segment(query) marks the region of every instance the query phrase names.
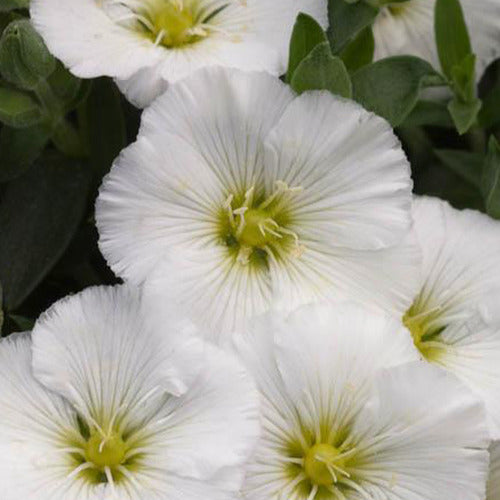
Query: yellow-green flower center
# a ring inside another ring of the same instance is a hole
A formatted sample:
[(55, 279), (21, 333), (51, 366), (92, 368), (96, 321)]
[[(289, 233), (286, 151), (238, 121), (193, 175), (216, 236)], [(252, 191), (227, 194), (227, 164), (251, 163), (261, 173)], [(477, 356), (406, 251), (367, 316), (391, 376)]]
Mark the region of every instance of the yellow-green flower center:
[(243, 196), (230, 195), (223, 206), (220, 217), (220, 236), (223, 243), (242, 265), (253, 264), (259, 265), (267, 263), (267, 258), (279, 259), (283, 257), (285, 253), (300, 256), (304, 249), (299, 240), (299, 236), (290, 228), (292, 218), (291, 213), (291, 200), (302, 190), (298, 188), (289, 188), (284, 182), (278, 182), (275, 190), (270, 196), (256, 195), (255, 188), (251, 187)]
[(159, 43), (168, 47), (174, 47), (184, 45), (193, 42), (200, 35), (193, 32), (194, 22), (193, 14), (189, 9), (178, 3), (165, 2), (164, 6), (156, 15), (154, 21), (154, 25), (156, 29), (156, 36), (161, 36)]
[(338, 482), (338, 475), (346, 475), (345, 466), (345, 461), (340, 451), (332, 445), (323, 443), (317, 444), (310, 448), (306, 454), (304, 461), (304, 469), (307, 476), (313, 484), (320, 486), (329, 486)]
[(406, 313), (403, 318), (403, 323), (410, 332), (412, 336), (415, 345), (423, 357), (429, 361), (436, 361), (440, 356), (446, 346), (440, 339), (440, 335), (443, 331), (445, 327), (441, 323), (440, 319), (439, 308), (428, 310), (423, 309), (419, 307), (417, 301)]
[(70, 470), (67, 475), (71, 477), (77, 477), (91, 484), (108, 483), (112, 485), (125, 481), (141, 468), (146, 453), (141, 428), (133, 427), (129, 429), (123, 427), (120, 421), (120, 414), (124, 409), (120, 406), (111, 417), (95, 419), (89, 415), (85, 418), (80, 415), (77, 420), (78, 426), (74, 429), (68, 430), (68, 434), (64, 436), (65, 442), (64, 450), (68, 453)]
[(91, 436), (86, 445), (85, 454), (86, 460), (99, 468), (114, 467), (123, 463), (126, 455), (127, 447), (121, 436), (114, 434), (108, 437), (104, 438), (97, 432)]
[(117, 13), (112, 8), (117, 3), (110, 0), (103, 0), (112, 9), (107, 11), (114, 21), (121, 25), (139, 32), (147, 37), (156, 45), (171, 48), (178, 48), (192, 44), (206, 37), (213, 32), (224, 33), (214, 22), (214, 17), (228, 5), (221, 2), (215, 2), (208, 4), (199, 0), (143, 0), (139, 2), (135, 0), (120, 0), (121, 9)]

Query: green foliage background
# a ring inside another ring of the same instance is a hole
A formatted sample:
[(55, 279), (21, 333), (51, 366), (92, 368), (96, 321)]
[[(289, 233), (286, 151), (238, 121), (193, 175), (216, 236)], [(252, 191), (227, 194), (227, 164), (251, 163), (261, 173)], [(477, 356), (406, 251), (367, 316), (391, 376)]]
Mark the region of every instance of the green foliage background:
[[(105, 77), (85, 82), (74, 77), (50, 55), (28, 20), (29, 0), (0, 0), (0, 302), (0, 324), (2, 335), (30, 328), (37, 316), (57, 299), (89, 286), (117, 282), (98, 251), (94, 215), (94, 202), (102, 179), (121, 150), (136, 137), (141, 113), (122, 97), (112, 80)], [(474, 208), (500, 219), (500, 59), (492, 63), (476, 86), (474, 49), (471, 45), (459, 0), (436, 0), (435, 27), (441, 71), (432, 68), (426, 61), (410, 56), (399, 56), (373, 62), (374, 42), (371, 25), (383, 4), (406, 0), (329, 0), (330, 29), (325, 33), (312, 18), (302, 14), (298, 17), (291, 40), (289, 67), (284, 79), (299, 93), (311, 89), (325, 89), (347, 98), (351, 98), (384, 117), (394, 126), (411, 163), (416, 193), (442, 197), (458, 208)], [(427, 87), (445, 87), (444, 98), (437, 100), (427, 98)]]

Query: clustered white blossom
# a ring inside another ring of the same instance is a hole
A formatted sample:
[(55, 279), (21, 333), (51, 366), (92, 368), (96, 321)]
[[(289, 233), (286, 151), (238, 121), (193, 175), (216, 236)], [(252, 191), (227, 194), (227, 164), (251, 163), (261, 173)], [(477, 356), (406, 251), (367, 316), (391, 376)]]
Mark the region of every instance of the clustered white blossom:
[[(326, 0), (31, 0), (33, 21), (52, 51), (78, 76), (112, 75), (131, 100), (144, 106), (165, 90), (144, 112), (137, 140), (120, 154), (101, 188), (95, 211), (101, 251), (125, 285), (91, 288), (56, 303), (37, 320), (32, 332), (19, 333), (0, 341), (0, 500), (436, 500), (496, 500), (500, 499), (500, 353), (500, 223), (472, 210), (460, 211), (437, 199), (413, 196), (410, 167), (399, 142), (387, 122), (350, 101), (325, 92), (307, 92), (298, 96), (275, 76), (284, 72), (291, 29), (297, 11), (307, 10), (326, 26)], [(411, 0), (384, 8), (375, 23), (376, 56), (411, 52), (437, 63), (431, 30), (433, 0)], [(500, 4), (497, 0), (462, 0), (483, 64), (495, 55)]]

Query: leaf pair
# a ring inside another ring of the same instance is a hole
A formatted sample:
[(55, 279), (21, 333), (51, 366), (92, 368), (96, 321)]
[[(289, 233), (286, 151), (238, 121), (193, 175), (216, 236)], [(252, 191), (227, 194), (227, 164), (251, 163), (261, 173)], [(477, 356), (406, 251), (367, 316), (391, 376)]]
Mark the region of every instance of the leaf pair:
[(343, 97), (352, 97), (352, 87), (348, 71), (340, 58), (333, 55), (325, 33), (319, 24), (311, 17), (301, 13), (298, 17), (293, 30), (290, 46), (287, 80), (296, 92), (301, 93), (307, 90), (326, 90)]
[(476, 57), (473, 53), (465, 19), (459, 0), (437, 0), (435, 7), (435, 31), (438, 54), (442, 69), (448, 80), (455, 97), (448, 103), (448, 109), (457, 129), (460, 134), (467, 132), (476, 122), (482, 104), (476, 95), (476, 74), (475, 69)]

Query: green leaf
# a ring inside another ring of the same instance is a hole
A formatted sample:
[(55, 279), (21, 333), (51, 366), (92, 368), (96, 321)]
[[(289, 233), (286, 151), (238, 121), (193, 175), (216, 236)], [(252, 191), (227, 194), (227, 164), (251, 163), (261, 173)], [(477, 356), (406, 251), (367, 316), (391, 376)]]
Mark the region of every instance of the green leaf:
[(50, 137), (50, 128), (42, 124), (22, 129), (15, 129), (8, 127), (3, 127), (0, 133), (0, 182), (7, 182), (23, 174), (40, 155), (48, 142)]
[(436, 0), (435, 9), (435, 31), (437, 47), (439, 58), (443, 71), (448, 78), (452, 80), (452, 70), (454, 66), (460, 65), (465, 58), (472, 53), (470, 40), (461, 5), (459, 0)]
[(73, 76), (58, 60), (55, 71), (48, 77), (48, 82), (55, 96), (64, 106), (68, 111), (75, 108), (78, 103), (83, 81)]
[(404, 121), (403, 126), (416, 127), (429, 125), (430, 126), (436, 126), (449, 128), (453, 128), (454, 124), (450, 116), (446, 103), (435, 101), (420, 100), (409, 114)]
[(467, 151), (457, 150), (438, 149), (434, 151), (436, 155), (446, 167), (447, 167), (460, 177), (479, 189), (481, 185), (481, 178), (484, 159), (484, 155)]
[(16, 9), (21, 9), (30, 7), (29, 6), (29, 0), (1, 0), (0, 3), (0, 12), (4, 12)]
[(483, 169), (482, 186), (482, 191), (486, 210), (489, 215), (497, 219), (500, 219), (500, 145), (493, 135), (491, 137), (488, 146), (488, 150)]
[(312, 50), (317, 45), (327, 41), (326, 35), (321, 26), (310, 16), (303, 13), (299, 13), (293, 29), (290, 45), (289, 58), (287, 76), (287, 82), (291, 82), (294, 72), (300, 63)]
[(39, 105), (36, 100), (24, 92), (13, 89), (0, 87), (0, 121), (9, 126), (16, 128), (22, 128), (31, 126), (41, 122), (42, 118), (42, 113)]
[(6, 185), (0, 206), (0, 278), (3, 287), (5, 308), (9, 311), (16, 309), (53, 267), (67, 247), (83, 216), (87, 201), (89, 176), (87, 170), (80, 168), (78, 164), (54, 155), (43, 158), (23, 176)]
[(345, 66), (341, 59), (332, 55), (330, 47), (328, 42), (324, 42), (314, 48), (310, 54), (299, 64), (293, 76), (291, 83), (292, 88), (299, 94), (308, 90), (327, 90), (334, 94), (349, 98), (352, 96), (352, 87), (349, 75)]
[(127, 144), (126, 129), (120, 94), (112, 80), (105, 78), (101, 78), (93, 81), (92, 90), (86, 103), (85, 109), (86, 113), (90, 159), (90, 164), (94, 170), (95, 182), (98, 186), (103, 176), (108, 172), (113, 162), (120, 152)]
[(413, 109), (417, 103), (420, 91), (424, 87), (444, 84), (442, 77), (437, 73), (428, 62), (413, 56), (397, 56), (378, 61), (363, 67), (352, 75), (353, 91), (354, 99), (367, 109), (376, 113), (389, 121), (393, 127), (401, 124)]
[(334, 54), (339, 53), (364, 29), (370, 26), (379, 12), (379, 9), (364, 2), (358, 2), (354, 4), (347, 3), (345, 0), (328, 0), (328, 6), (329, 24), (328, 37)]
[(478, 99), (476, 99), (471, 102), (464, 102), (455, 97), (454, 99), (449, 102), (448, 109), (458, 132), (462, 135), (470, 129), (475, 124), (479, 112), (482, 106), (482, 102)]
[(476, 57), (474, 54), (470, 54), (461, 61), (462, 62), (451, 69), (452, 80), (451, 81), (451, 85), (454, 92), (457, 97), (464, 102), (472, 102), (476, 96), (476, 90), (475, 69)]
[(357, 37), (344, 48), (340, 54), (340, 56), (349, 72), (353, 72), (366, 65), (371, 63), (373, 60), (375, 45), (373, 33), (371, 27), (367, 27), (359, 33)]

